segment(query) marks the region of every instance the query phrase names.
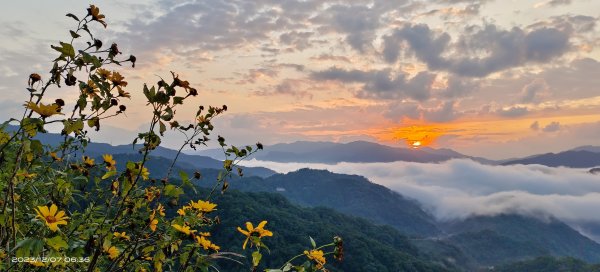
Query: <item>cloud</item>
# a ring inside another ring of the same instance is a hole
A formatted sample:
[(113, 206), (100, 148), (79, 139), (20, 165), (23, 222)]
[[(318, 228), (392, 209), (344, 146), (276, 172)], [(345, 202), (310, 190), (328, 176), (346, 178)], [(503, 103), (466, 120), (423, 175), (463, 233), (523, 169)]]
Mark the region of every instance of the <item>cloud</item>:
[(504, 117), (510, 117), (508, 118), (524, 116), (529, 113), (529, 111), (527, 107), (515, 106), (508, 108), (503, 108), (496, 111), (497, 114)]
[(521, 102), (525, 103), (529, 103), (540, 100), (540, 96), (547, 92), (548, 92), (549, 87), (547, 83), (542, 79), (538, 78), (523, 87), (521, 94)]
[[(419, 60), (427, 64), (429, 69), (447, 71), (457, 75), (471, 77), (484, 77), (492, 73), (531, 63), (546, 63), (565, 54), (570, 48), (569, 40), (572, 33), (551, 27), (543, 27), (529, 31), (516, 27), (509, 30), (504, 30), (493, 24), (489, 24), (480, 29), (471, 31), (467, 28), (467, 34), (463, 34), (454, 45), (449, 33), (432, 31), (427, 24), (408, 24), (396, 29), (389, 35), (383, 36), (384, 44), (382, 55), (384, 60), (389, 63), (396, 63), (402, 51), (402, 44), (407, 43), (410, 52)], [(454, 52), (457, 57), (445, 57), (450, 52)]]
[(563, 5), (568, 5), (572, 3), (572, 0), (548, 0), (546, 1), (537, 3), (533, 6), (536, 8), (538, 8), (546, 6), (555, 7)]
[(333, 67), (328, 70), (313, 72), (310, 77), (315, 80), (331, 80), (340, 81), (346, 83), (362, 83), (362, 90), (355, 94), (359, 97), (365, 98), (388, 99), (410, 98), (419, 101), (423, 101), (429, 99), (433, 88), (432, 85), (437, 75), (427, 72), (421, 72), (410, 78), (404, 73), (395, 73), (390, 69), (365, 71), (357, 70), (345, 70), (337, 67)]
[(540, 126), (539, 128), (539, 123), (540, 122), (536, 121), (534, 122), (530, 125), (530, 129), (534, 130), (535, 131), (539, 130)]
[(453, 160), (438, 164), (431, 164), (400, 162), (384, 163), (341, 163), (334, 165), (298, 163), (280, 163), (252, 160), (242, 163), (249, 166), (262, 166), (284, 173), (303, 168), (326, 169), (336, 173), (355, 174), (365, 176), (371, 181), (385, 186), (403, 195), (417, 200), (439, 220), (451, 220), (477, 215), (496, 215), (504, 213), (512, 213), (537, 216), (552, 216), (573, 225), (589, 222), (600, 223), (600, 213), (596, 212), (600, 204), (600, 184), (597, 177), (588, 173), (586, 169), (553, 168), (537, 165), (527, 165), (497, 166), (485, 165), (469, 160)]
[(555, 132), (561, 129), (561, 126), (559, 122), (551, 122), (542, 129), (542, 131), (547, 132)]
[(383, 113), (383, 116), (388, 119), (396, 122), (400, 121), (404, 118), (409, 118), (415, 120), (422, 120), (439, 123), (452, 121), (460, 117), (463, 113), (457, 110), (457, 102), (453, 101), (447, 101), (439, 103), (437, 106), (431, 107), (425, 107), (413, 102), (408, 102), (404, 101), (402, 102), (392, 102), (388, 104), (386, 109)]

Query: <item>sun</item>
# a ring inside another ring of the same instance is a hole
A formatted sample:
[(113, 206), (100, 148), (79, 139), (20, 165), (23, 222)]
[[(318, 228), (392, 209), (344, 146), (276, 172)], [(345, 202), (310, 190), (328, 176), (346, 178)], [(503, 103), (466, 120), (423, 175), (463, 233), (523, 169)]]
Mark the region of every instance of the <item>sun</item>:
[(419, 141), (415, 141), (411, 144), (412, 148), (418, 148), (423, 144)]
[(407, 126), (394, 129), (393, 134), (393, 138), (404, 142), (408, 148), (418, 149), (419, 148), (428, 147), (434, 145), (436, 139), (444, 134), (444, 130), (438, 126), (433, 124), (429, 125), (419, 125)]

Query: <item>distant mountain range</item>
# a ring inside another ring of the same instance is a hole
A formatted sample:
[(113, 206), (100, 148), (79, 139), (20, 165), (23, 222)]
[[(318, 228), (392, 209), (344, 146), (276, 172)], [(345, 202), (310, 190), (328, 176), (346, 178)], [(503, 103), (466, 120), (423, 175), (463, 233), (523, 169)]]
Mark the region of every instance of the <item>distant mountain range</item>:
[[(367, 163), (378, 162), (384, 162), (405, 161), (412, 162), (433, 163), (440, 162), (455, 158), (468, 158), (482, 163), (495, 164), (494, 161), (483, 158), (467, 156), (449, 149), (437, 149), (426, 147), (414, 149), (395, 147), (364, 141), (356, 141), (347, 143), (317, 142), (300, 141), (296, 142), (266, 146), (264, 151), (256, 154), (252, 157), (258, 160), (281, 162), (296, 162), (333, 164), (341, 162)], [(218, 149), (210, 149), (192, 153), (216, 158), (223, 158), (222, 150)]]
[(596, 148), (585, 149), (579, 148), (558, 153), (549, 153), (527, 157), (525, 158), (507, 161), (502, 163), (502, 165), (525, 164), (538, 164), (553, 167), (557, 167), (561, 166), (575, 168), (587, 168), (600, 166), (600, 151), (589, 151), (592, 150), (598, 150), (600, 147), (594, 147)]
[[(90, 142), (85, 149), (85, 154), (92, 157), (100, 157), (104, 154), (123, 155), (133, 155), (129, 159), (141, 160), (141, 156), (139, 150), (143, 147), (141, 144), (133, 145), (120, 145), (114, 146), (109, 144)], [(181, 166), (180, 168), (193, 169), (222, 169), (224, 165), (222, 161), (206, 156), (185, 154), (181, 153), (178, 158), (177, 164)], [(35, 138), (39, 140), (44, 144), (56, 146), (60, 144), (64, 139), (63, 135), (52, 133), (38, 133)], [(160, 146), (151, 152), (151, 156), (156, 157), (161, 157), (167, 159), (165, 163), (167, 167), (177, 154), (178, 151)], [(241, 167), (246, 175), (253, 175), (265, 177), (275, 174), (276, 172), (263, 167)], [(14, 130), (13, 126), (8, 128)], [(76, 154), (79, 156), (82, 154)]]
[[(284, 163), (289, 162), (318, 163), (333, 164), (343, 162), (361, 163), (388, 162), (400, 161), (430, 163), (436, 163), (453, 159), (470, 159), (484, 164), (497, 165), (528, 164), (538, 164), (553, 167), (561, 166), (577, 168), (587, 168), (600, 166), (600, 146), (584, 146), (558, 153), (551, 153), (534, 155), (522, 158), (516, 158), (498, 161), (465, 155), (450, 149), (438, 149), (427, 147), (422, 147), (415, 149), (395, 147), (364, 141), (358, 141), (347, 143), (319, 142), (300, 141), (292, 143), (278, 144), (266, 146), (264, 151), (256, 154), (252, 157), (258, 160), (280, 162)], [(209, 149), (190, 153), (219, 159), (223, 159), (223, 153), (221, 149)]]

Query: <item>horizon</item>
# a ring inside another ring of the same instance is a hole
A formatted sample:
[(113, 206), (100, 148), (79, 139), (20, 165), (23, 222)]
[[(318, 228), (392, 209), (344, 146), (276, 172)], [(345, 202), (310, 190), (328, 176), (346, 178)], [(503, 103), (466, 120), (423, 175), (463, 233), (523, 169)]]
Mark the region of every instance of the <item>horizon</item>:
[[(600, 3), (589, 1), (553, 1), (533, 0), (513, 2), (509, 8), (500, 1), (390, 1), (328, 2), (316, 1), (262, 2), (176, 1), (136, 1), (125, 3), (110, 0), (95, 2), (107, 16), (109, 26), (100, 38), (118, 43), (121, 51), (138, 56), (137, 69), (125, 67), (123, 73), (130, 83), (127, 90), (133, 94), (126, 114), (114, 119), (100, 134), (91, 132), (92, 140), (114, 144), (129, 144), (146, 123), (148, 115), (140, 92), (143, 81), (151, 83), (174, 70), (200, 91), (197, 103), (205, 105), (228, 105), (229, 111), (215, 122), (216, 132), (236, 145), (260, 142), (268, 145), (297, 141), (326, 141), (343, 143), (361, 140), (397, 147), (425, 146), (450, 149), (467, 155), (497, 160), (566, 150), (586, 145), (597, 145), (600, 137), (600, 78), (593, 73), (600, 70), (600, 33), (597, 26)], [(22, 1), (5, 6), (0, 13), (0, 20), (6, 27), (0, 32), (1, 42), (0, 88), (6, 95), (0, 101), (0, 121), (19, 114), (27, 95), (25, 89), (27, 76), (34, 71), (44, 76), (52, 55), (49, 45), (68, 38), (72, 20), (64, 15), (85, 8), (88, 4), (65, 2), (55, 3)], [(74, 99), (66, 87), (48, 93), (53, 98)], [(173, 149), (181, 139), (176, 133), (168, 133), (165, 145)], [(178, 110), (179, 116), (191, 116), (196, 107), (191, 104)]]

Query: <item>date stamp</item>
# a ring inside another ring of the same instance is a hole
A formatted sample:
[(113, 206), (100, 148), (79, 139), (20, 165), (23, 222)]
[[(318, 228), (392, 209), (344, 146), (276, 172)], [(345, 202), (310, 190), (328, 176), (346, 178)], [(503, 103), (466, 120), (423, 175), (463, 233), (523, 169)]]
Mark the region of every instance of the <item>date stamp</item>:
[(57, 257), (13, 257), (11, 258), (11, 262), (16, 263), (52, 263), (57, 263), (61, 262), (68, 263), (86, 263), (90, 262), (90, 257), (71, 257), (65, 256), (61, 257), (59, 256)]

